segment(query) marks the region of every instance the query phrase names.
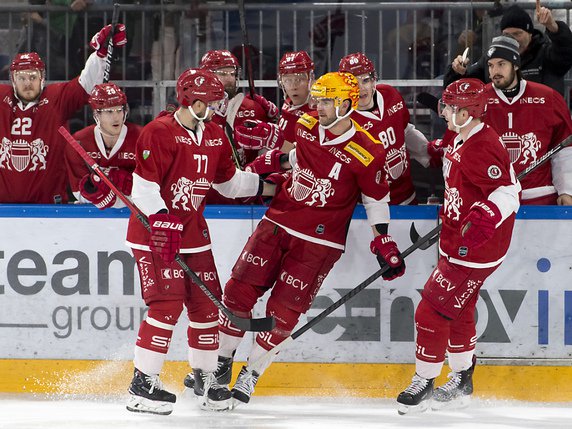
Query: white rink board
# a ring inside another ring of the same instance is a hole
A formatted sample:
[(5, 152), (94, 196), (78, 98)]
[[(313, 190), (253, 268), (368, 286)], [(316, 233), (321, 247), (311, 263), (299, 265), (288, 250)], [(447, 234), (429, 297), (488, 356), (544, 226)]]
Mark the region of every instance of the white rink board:
[[(146, 308), (139, 295), (138, 277), (129, 251), (124, 244), (127, 218), (46, 218), (0, 217), (0, 334), (3, 339), (0, 358), (31, 359), (131, 359), (138, 326)], [(530, 358), (569, 358), (572, 354), (572, 231), (569, 219), (519, 219), (510, 252), (505, 263), (485, 284), (478, 306), (478, 354), (485, 357)], [(281, 361), (352, 362), (413, 362), (413, 309), (419, 300), (419, 293), (436, 262), (437, 255), (435, 246), (428, 251), (415, 251), (407, 260), (407, 274), (391, 283), (377, 281), (301, 337), (277, 358)], [(351, 224), (346, 252), (327, 279), (308, 315), (302, 316), (299, 326), (345, 294), (378, 269), (377, 262), (369, 252), (371, 229), (359, 215)], [(223, 285), (256, 221), (242, 217), (234, 219), (209, 219), (215, 257)], [(394, 216), (389, 230), (403, 251), (410, 245), (409, 228), (411, 220)], [(170, 360), (186, 360), (186, 323), (180, 319), (169, 355)], [(435, 219), (416, 219), (415, 223), (421, 235), (435, 226)], [(114, 253), (124, 259), (127, 267), (125, 276), (120, 262), (106, 263), (107, 256)], [(242, 344), (238, 358), (242, 359), (249, 344)]]

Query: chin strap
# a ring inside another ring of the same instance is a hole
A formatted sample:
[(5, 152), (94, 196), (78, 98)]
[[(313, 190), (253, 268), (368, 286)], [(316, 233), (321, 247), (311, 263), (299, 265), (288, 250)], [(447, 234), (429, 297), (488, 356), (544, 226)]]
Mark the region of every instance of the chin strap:
[(465, 122), (464, 124), (458, 125), (456, 122), (456, 113), (453, 113), (452, 116), (452, 122), (455, 128), (455, 132), (458, 133), (459, 133), (461, 129), (469, 124), (473, 119), (472, 115), (471, 117), (470, 115)]
[(340, 107), (339, 106), (335, 108), (336, 116), (337, 119), (327, 126), (320, 125), (322, 128), (327, 130), (331, 128), (343, 119), (347, 118), (352, 113), (354, 109), (352, 108), (350, 108), (346, 114), (342, 116), (339, 116), (339, 109)]

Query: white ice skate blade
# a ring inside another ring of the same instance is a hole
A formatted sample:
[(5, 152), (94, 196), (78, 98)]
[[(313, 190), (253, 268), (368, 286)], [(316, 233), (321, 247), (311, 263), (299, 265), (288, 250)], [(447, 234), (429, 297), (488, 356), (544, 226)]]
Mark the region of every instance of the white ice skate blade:
[(134, 395), (131, 395), (127, 403), (126, 407), (128, 411), (162, 415), (168, 415), (172, 413), (173, 409), (172, 403), (167, 402), (155, 401), (149, 400), (149, 399)]
[(412, 406), (399, 403), (398, 404), (398, 408), (397, 410), (399, 415), (412, 414), (418, 414), (423, 412), (427, 410), (429, 406), (430, 400), (425, 400), (418, 404), (419, 405)]
[(205, 396), (201, 396), (195, 395), (195, 396), (199, 402), (199, 409), (206, 411), (226, 411), (232, 409), (232, 398), (222, 401), (214, 401), (210, 400)]
[(432, 400), (431, 409), (435, 411), (438, 411), (446, 409), (449, 410), (460, 409), (465, 408), (469, 406), (471, 401), (471, 395), (463, 395), (446, 402), (442, 401)]

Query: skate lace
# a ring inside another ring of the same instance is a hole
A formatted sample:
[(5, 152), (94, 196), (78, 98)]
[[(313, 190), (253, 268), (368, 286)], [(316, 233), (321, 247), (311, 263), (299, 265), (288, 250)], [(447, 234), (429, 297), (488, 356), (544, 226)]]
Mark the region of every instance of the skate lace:
[(411, 384), (403, 391), (412, 395), (416, 395), (423, 391), (427, 386), (430, 380), (419, 376), (416, 374), (413, 378)]
[(212, 388), (217, 389), (222, 387), (218, 382), (214, 373), (212, 372), (208, 372), (210, 373), (204, 373), (202, 374), (204, 385), (204, 395), (207, 395), (210, 389)]
[(250, 395), (254, 391), (258, 378), (253, 373), (245, 372), (240, 374), (235, 384), (234, 389), (240, 390)]
[(455, 390), (460, 386), (461, 380), (461, 373), (457, 372), (450, 372), (448, 375), (449, 380), (443, 385), (438, 388), (440, 390), (448, 392), (451, 392)]
[(146, 381), (149, 385), (149, 392), (150, 394), (154, 392), (155, 390), (159, 391), (164, 390), (163, 384), (160, 380), (158, 375), (146, 375), (145, 379)]

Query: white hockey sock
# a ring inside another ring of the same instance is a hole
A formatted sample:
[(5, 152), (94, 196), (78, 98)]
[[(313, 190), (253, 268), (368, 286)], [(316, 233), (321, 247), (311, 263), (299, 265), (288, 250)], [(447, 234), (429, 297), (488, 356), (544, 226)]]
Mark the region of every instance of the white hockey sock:
[(160, 374), (166, 355), (165, 354), (135, 346), (134, 355), (134, 360), (133, 360), (135, 368), (147, 375), (156, 375)]
[(427, 379), (432, 379), (438, 377), (441, 373), (444, 362), (435, 363), (423, 361), (416, 358), (415, 361), (416, 369), (416, 373), (420, 376)]
[[(264, 356), (269, 352), (263, 348), (255, 341), (253, 345), (248, 359), (248, 364), (258, 362), (259, 359)], [(258, 370), (260, 376), (270, 365), (273, 361), (276, 355), (273, 355), (267, 358), (266, 361), (262, 362)]]
[(229, 335), (223, 332), (219, 332), (219, 349), (218, 353), (219, 355), (227, 358), (232, 357), (241, 342), (244, 337), (237, 337)]
[(455, 372), (460, 372), (469, 369), (472, 365), (472, 359), (474, 354), (474, 350), (457, 353), (448, 352), (448, 360), (450, 368)]
[(204, 372), (214, 372), (217, 368), (218, 354), (218, 350), (202, 350), (196, 349), (189, 347), (188, 352), (188, 357), (189, 363), (193, 369), (200, 369)]

